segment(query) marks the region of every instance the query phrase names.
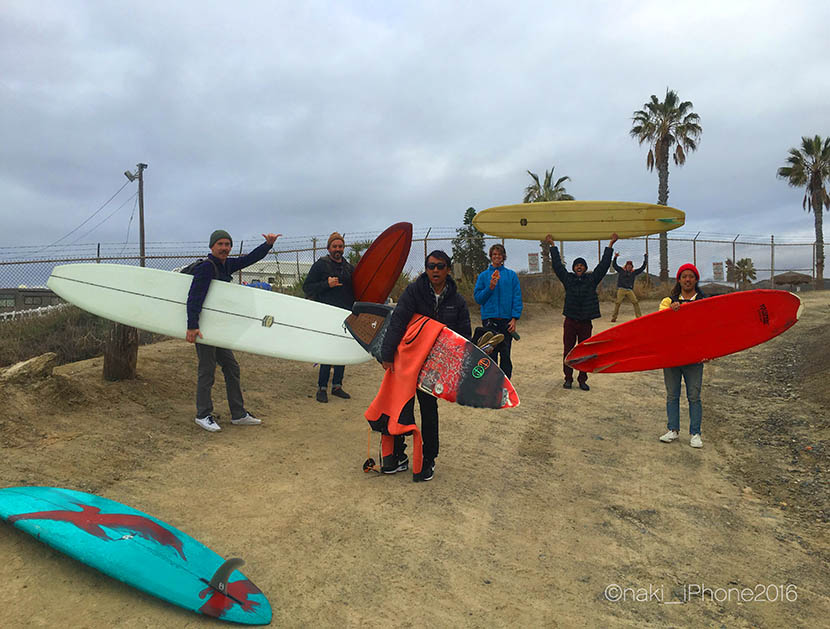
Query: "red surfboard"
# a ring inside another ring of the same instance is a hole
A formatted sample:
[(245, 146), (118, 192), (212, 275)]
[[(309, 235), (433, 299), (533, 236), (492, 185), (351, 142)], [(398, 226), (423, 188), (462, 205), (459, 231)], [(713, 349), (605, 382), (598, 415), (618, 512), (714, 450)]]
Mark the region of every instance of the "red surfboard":
[(668, 309), (640, 317), (613, 327), (589, 338), (575, 346), (564, 360), (570, 367), (586, 372), (633, 372), (692, 364), (737, 352), (767, 341), (782, 333), (794, 325), (800, 316), (802, 305), (799, 297), (784, 291), (759, 289), (707, 298), (682, 305), (678, 311)]
[(402, 271), (410, 251), (413, 227), (411, 223), (401, 222), (389, 227), (375, 239), (360, 259), (352, 275), (352, 284), (355, 301), (381, 303), (386, 301)]

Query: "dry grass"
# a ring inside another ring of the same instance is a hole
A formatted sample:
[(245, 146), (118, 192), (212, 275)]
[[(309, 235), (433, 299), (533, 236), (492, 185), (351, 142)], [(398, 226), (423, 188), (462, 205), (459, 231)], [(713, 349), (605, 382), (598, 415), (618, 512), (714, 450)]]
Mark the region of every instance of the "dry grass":
[[(97, 316), (70, 305), (43, 315), (0, 322), (0, 366), (7, 366), (49, 352), (57, 353), (59, 364), (74, 362), (101, 355), (112, 323)], [(139, 335), (139, 344), (145, 344), (157, 341), (165, 337), (140, 330)]]

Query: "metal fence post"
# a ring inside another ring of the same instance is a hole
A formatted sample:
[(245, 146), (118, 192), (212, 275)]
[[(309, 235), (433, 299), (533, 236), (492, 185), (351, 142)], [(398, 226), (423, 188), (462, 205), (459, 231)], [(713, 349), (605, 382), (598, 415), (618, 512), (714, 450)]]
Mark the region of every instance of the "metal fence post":
[[(242, 284), (242, 269), (239, 269), (238, 274), (238, 284)], [(239, 254), (241, 257), (243, 250), (243, 246), (244, 240), (240, 240), (240, 247)]]
[(698, 232), (694, 238), (693, 241), (693, 263), (695, 267), (697, 267), (696, 252), (696, 242), (701, 232)]
[(770, 285), (771, 289), (775, 287), (774, 274), (775, 274), (774, 249), (775, 249), (774, 242), (774, 235), (771, 235), (771, 241), (770, 239), (771, 247), (771, 268)]
[(732, 254), (733, 277), (733, 286), (737, 291), (737, 273), (734, 271), (736, 263), (736, 242), (740, 234), (738, 234), (732, 242), (732, 250), (733, 256)]

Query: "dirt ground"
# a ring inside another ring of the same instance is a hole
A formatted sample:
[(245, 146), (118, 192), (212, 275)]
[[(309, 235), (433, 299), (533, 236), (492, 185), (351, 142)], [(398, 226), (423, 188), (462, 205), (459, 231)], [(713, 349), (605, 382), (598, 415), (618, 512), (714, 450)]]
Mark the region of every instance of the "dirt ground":
[[(353, 399), (315, 402), (316, 369), (312, 365), (239, 354), (247, 406), (266, 422), (258, 427), (231, 427), (220, 374), (213, 392), (223, 431), (211, 435), (193, 424), (196, 352), (183, 341), (170, 340), (140, 348), (138, 381), (104, 383), (101, 358), (60, 366), (51, 378), (25, 386), (0, 385), (0, 486), (49, 485), (93, 492), (136, 507), (176, 526), (226, 556), (243, 556), (245, 572), (272, 601), (275, 626), (526, 627), (822, 627), (830, 615), (830, 549), (827, 469), (830, 456), (830, 324), (830, 293), (807, 294), (802, 321), (770, 343), (708, 364), (704, 376), (703, 450), (689, 448), (684, 400), (681, 440), (670, 445), (657, 442), (666, 425), (662, 372), (591, 375), (591, 392), (561, 389), (561, 314), (549, 306), (528, 305), (514, 349), (514, 381), (522, 406), (504, 411), (475, 410), (441, 402), (441, 450), (433, 482), (413, 484), (409, 472), (386, 477), (361, 472), (367, 452), (367, 424), (361, 415), (378, 388), (382, 369), (374, 362), (347, 368), (345, 384)], [(8, 525), (0, 523), (0, 625), (7, 627), (198, 627), (224, 624), (159, 601), (83, 566)], [(595, 330), (608, 328), (611, 307), (606, 302)]]

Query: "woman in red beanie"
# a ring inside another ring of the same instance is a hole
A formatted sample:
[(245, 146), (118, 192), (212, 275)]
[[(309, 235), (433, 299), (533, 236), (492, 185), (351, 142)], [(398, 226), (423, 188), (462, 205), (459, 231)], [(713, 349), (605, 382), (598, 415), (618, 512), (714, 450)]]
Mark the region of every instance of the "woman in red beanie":
[[(703, 363), (664, 368), (664, 378), (667, 395), (667, 432), (659, 438), (661, 442), (669, 443), (679, 438), (679, 403), (681, 384), (681, 379), (685, 380), (690, 419), (690, 446), (698, 449), (703, 446), (700, 434), (701, 430), (702, 408), (700, 397), (703, 373)], [(662, 300), (659, 309), (679, 310), (683, 304), (701, 299), (705, 297), (698, 287), (700, 276), (699, 272), (693, 264), (686, 263), (679, 268), (677, 274), (677, 282), (670, 295)]]

